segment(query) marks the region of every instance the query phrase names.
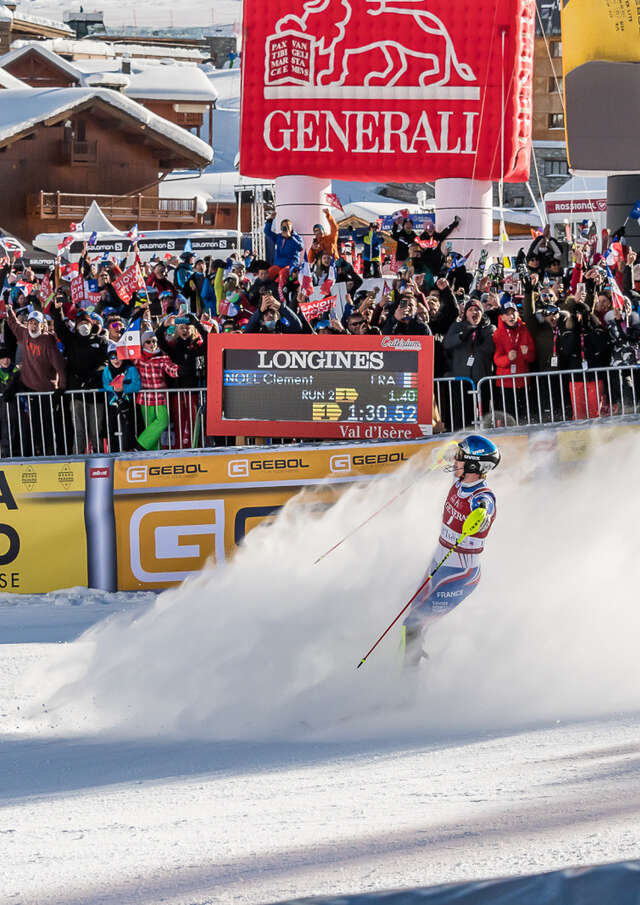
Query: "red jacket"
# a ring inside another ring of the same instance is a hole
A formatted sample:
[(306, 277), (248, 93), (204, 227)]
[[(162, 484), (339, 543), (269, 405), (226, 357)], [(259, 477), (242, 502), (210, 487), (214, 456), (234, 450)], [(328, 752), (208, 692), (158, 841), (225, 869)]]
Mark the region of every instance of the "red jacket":
[[(497, 375), (503, 375), (527, 373), (530, 371), (530, 364), (536, 359), (536, 351), (533, 339), (527, 327), (519, 317), (514, 328), (508, 328), (501, 317), (497, 329), (493, 336), (495, 345), (494, 360)], [(524, 378), (517, 378), (513, 380), (496, 381), (498, 387), (511, 388), (515, 385), (516, 389), (524, 387), (525, 383)], [(508, 353), (513, 350), (516, 352), (516, 357), (513, 361), (509, 359)], [(526, 347), (526, 354), (521, 350)]]

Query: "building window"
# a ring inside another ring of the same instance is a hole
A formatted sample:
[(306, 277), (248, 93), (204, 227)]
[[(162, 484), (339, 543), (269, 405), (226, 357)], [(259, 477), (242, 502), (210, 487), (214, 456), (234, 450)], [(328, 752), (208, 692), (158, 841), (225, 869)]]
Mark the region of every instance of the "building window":
[(565, 160), (557, 159), (544, 159), (544, 176), (568, 176), (568, 165)]
[(558, 77), (550, 76), (548, 83), (548, 94), (555, 94), (559, 92), (562, 96), (564, 88), (563, 84), (562, 77)]
[(514, 208), (523, 208), (525, 205), (525, 196), (516, 195), (511, 198), (511, 206)]
[(562, 41), (553, 41), (550, 43), (551, 57), (558, 58), (562, 57)]
[(548, 116), (548, 129), (564, 129), (564, 113), (549, 113)]

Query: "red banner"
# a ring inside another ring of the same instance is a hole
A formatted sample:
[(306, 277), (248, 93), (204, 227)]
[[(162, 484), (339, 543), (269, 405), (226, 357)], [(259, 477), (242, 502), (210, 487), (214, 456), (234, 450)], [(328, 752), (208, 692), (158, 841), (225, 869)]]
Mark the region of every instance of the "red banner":
[(128, 303), (136, 291), (144, 287), (144, 282), (141, 270), (137, 262), (119, 276), (112, 284), (119, 297), (124, 303)]
[(50, 278), (47, 273), (43, 278), (40, 284), (39, 293), (40, 298), (43, 303), (47, 303), (48, 302), (52, 292), (52, 288)]
[(324, 314), (328, 313), (334, 308), (336, 301), (336, 296), (330, 296), (316, 301), (302, 302), (299, 303), (299, 307), (306, 320), (309, 321), (319, 318)]
[(74, 305), (78, 305), (85, 300), (85, 283), (83, 278), (79, 275), (70, 280), (70, 285), (71, 299)]
[[(499, 180), (503, 169), (506, 181), (523, 182), (529, 177), (535, 0), (419, 0), (273, 0), (269, 3), (244, 0), (243, 45), (253, 51), (243, 55), (243, 84), (240, 167), (242, 174), (264, 178), (295, 174), (348, 179), (377, 179), (391, 181), (418, 181), (449, 177)], [(499, 140), (504, 106), (504, 156)]]

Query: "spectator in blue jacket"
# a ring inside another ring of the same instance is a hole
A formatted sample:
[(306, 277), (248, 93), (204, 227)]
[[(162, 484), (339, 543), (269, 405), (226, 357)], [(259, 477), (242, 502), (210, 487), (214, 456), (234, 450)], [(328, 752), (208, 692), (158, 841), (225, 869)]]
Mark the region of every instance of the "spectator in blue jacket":
[(134, 394), (141, 389), (141, 379), (138, 370), (131, 362), (119, 359), (115, 346), (109, 350), (107, 363), (102, 372), (102, 383), (107, 396), (107, 423), (110, 451), (130, 451), (135, 449)]
[(264, 229), (265, 234), (274, 244), (274, 265), (281, 267), (301, 266), (304, 246), (302, 238), (293, 228), (292, 222), (288, 219), (282, 220), (279, 235), (273, 228), (274, 215), (266, 221)]

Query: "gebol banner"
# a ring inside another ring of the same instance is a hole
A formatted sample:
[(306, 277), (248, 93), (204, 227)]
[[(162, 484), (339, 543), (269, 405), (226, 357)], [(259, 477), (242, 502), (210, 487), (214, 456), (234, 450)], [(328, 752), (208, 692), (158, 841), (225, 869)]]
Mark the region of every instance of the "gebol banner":
[[(243, 85), (240, 164), (242, 174), (267, 178), (291, 174), (352, 179), (371, 178), (397, 181), (451, 177), (528, 181), (535, 0), (479, 0), (472, 4), (457, 0), (273, 0), (269, 3), (244, 0), (244, 46), (253, 48), (251, 54), (243, 54)], [(501, 164), (500, 132), (504, 120), (504, 173)]]
[(23, 593), (36, 593), (87, 584), (87, 551), (84, 514), (85, 468), (84, 462), (40, 462), (0, 465), (0, 592)]

